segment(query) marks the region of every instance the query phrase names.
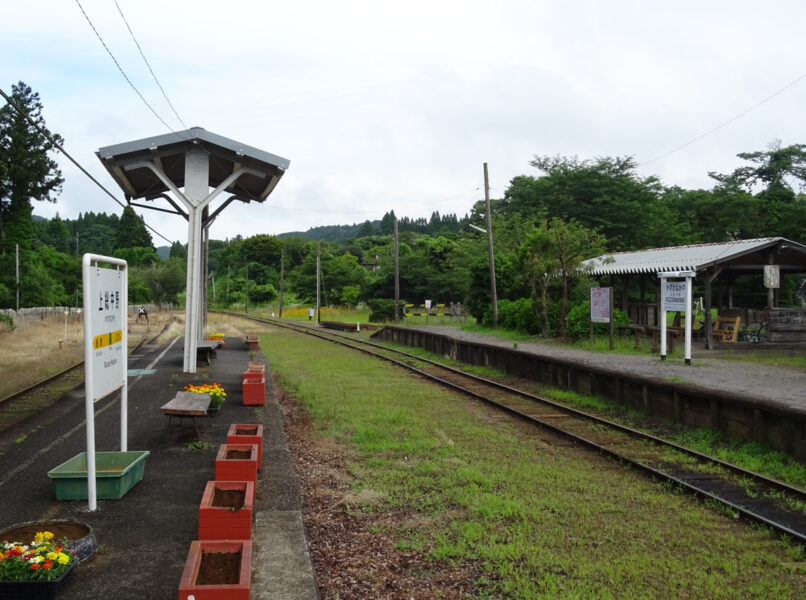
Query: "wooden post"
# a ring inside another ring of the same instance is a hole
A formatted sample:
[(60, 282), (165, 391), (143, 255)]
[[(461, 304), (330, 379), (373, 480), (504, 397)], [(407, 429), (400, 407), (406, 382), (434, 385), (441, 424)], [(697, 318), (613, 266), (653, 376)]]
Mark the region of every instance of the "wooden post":
[(486, 216), (486, 223), (488, 243), (489, 266), (490, 272), (491, 297), (492, 311), (493, 327), (497, 327), (498, 314), (497, 295), (495, 269), (492, 231), (491, 220), (491, 212), (487, 163), (483, 163), (485, 194)]
[(279, 302), (279, 318), (282, 318), (283, 307), (284, 287), (284, 272), (285, 252), (284, 245), (281, 249), (281, 266), (280, 279)]
[(397, 218), (395, 215), (393, 222), (394, 244), (394, 321), (400, 321), (400, 312), (399, 308), (400, 296), (399, 267), (399, 235)]

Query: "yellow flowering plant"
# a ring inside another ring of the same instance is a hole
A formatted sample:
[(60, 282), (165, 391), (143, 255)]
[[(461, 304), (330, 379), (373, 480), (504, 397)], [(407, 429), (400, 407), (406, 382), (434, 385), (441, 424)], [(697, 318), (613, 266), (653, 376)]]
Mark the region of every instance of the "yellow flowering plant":
[(64, 542), (54, 541), (54, 534), (48, 531), (37, 532), (33, 541), (27, 544), (16, 541), (4, 541), (0, 547), (0, 581), (22, 581), (53, 580), (61, 576), (75, 561), (75, 557)]
[(185, 391), (195, 393), (206, 393), (210, 394), (211, 402), (210, 406), (213, 408), (219, 408), (224, 402), (226, 398), (226, 394), (223, 388), (217, 383), (211, 383), (213, 384), (195, 385), (186, 385), (184, 389)]

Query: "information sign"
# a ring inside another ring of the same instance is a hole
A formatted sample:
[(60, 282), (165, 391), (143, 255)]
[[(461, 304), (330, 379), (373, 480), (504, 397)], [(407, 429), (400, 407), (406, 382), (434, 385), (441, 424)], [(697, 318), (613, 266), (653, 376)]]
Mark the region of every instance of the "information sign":
[(610, 323), (610, 288), (590, 288), (590, 320), (594, 323)]
[(89, 289), (84, 289), (85, 299), (85, 315), (89, 318), (90, 332), (88, 339), (92, 344), (90, 372), (92, 376), (92, 399), (96, 400), (105, 396), (124, 385), (127, 365), (126, 354), (123, 345), (123, 330), (126, 326), (126, 302), (123, 296), (125, 271), (122, 270), (90, 266)]
[(687, 300), (687, 285), (685, 281), (681, 282), (666, 281), (664, 289), (664, 310), (670, 312), (686, 312)]

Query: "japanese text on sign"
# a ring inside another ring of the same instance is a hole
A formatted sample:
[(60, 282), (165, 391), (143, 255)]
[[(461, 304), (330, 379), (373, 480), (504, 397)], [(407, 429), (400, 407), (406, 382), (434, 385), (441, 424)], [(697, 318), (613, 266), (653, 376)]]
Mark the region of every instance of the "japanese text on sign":
[(674, 282), (666, 281), (664, 292), (664, 310), (671, 312), (686, 312), (686, 282)]

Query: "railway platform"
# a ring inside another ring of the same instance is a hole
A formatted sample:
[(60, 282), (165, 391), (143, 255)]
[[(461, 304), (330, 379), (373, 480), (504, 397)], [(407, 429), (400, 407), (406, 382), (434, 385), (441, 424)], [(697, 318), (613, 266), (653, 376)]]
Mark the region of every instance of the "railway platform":
[[(250, 359), (245, 341), (230, 337), (209, 366), (200, 366), (196, 374), (182, 373), (182, 338), (176, 338), (166, 346), (145, 346), (129, 357), (128, 402), (128, 450), (149, 450), (143, 479), (119, 500), (98, 500), (97, 510), (90, 512), (86, 500), (57, 501), (48, 471), (86, 449), (85, 407), (83, 386), (67, 392), (55, 405), (0, 433), (0, 529), (29, 521), (74, 520), (91, 526), (100, 547), (95, 557), (77, 567), (62, 589), (59, 597), (80, 600), (107, 598), (139, 600), (177, 598), (180, 579), (192, 540), (197, 539), (199, 506), (207, 480), (214, 479), (216, 454), (232, 423), (263, 423), (262, 469), (258, 474), (254, 512), (251, 599), (264, 598), (313, 600), (319, 597), (302, 521), (300, 492), (283, 428), (283, 417), (267, 365), (267, 397), (265, 406), (243, 406), (240, 380)], [(167, 421), (159, 409), (187, 384), (199, 384), (218, 382), (227, 392), (227, 400), (216, 416), (202, 418), (200, 442), (193, 428), (176, 428), (166, 440)], [(119, 392), (95, 403), (96, 451), (119, 450), (120, 428)], [(254, 360), (265, 360), (260, 352)]]

